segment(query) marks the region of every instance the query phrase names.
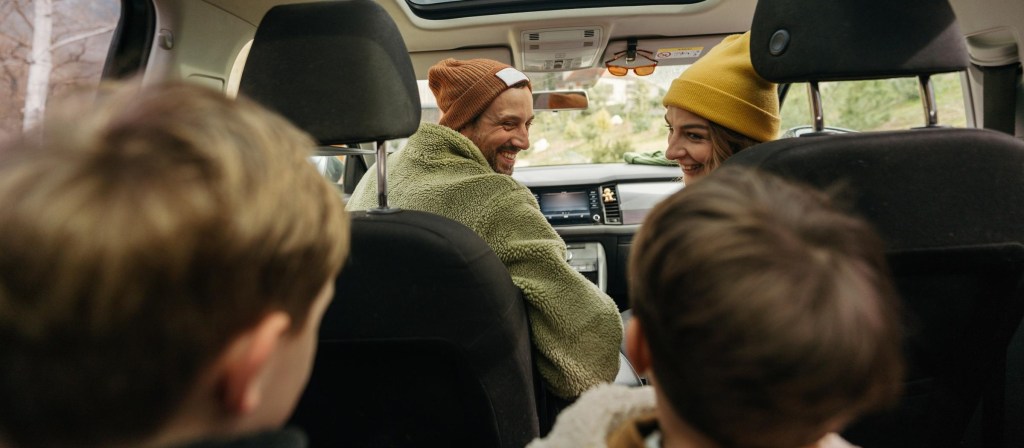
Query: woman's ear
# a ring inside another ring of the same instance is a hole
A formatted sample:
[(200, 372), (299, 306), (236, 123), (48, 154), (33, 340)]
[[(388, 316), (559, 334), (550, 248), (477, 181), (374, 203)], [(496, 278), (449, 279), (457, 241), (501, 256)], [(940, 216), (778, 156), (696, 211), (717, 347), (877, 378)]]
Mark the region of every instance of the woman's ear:
[(634, 368), (640, 376), (646, 376), (651, 366), (650, 351), (641, 324), (634, 315), (627, 323), (626, 332), (626, 355)]
[(225, 409), (232, 414), (241, 415), (250, 413), (259, 407), (262, 397), (263, 386), (261, 382), (263, 374), (274, 354), (280, 346), (285, 333), (289, 327), (291, 319), (288, 314), (282, 311), (275, 311), (267, 314), (255, 325), (236, 337), (222, 356), (220, 382), (223, 393), (221, 400)]

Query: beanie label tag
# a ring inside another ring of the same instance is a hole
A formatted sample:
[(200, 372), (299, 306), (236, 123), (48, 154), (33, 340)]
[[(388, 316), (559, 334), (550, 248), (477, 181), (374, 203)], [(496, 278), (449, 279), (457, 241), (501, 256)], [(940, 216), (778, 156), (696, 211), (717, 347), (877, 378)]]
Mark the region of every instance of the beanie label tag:
[(495, 73), (495, 75), (503, 81), (506, 85), (510, 87), (519, 82), (529, 80), (525, 74), (516, 69), (511, 67), (508, 67)]

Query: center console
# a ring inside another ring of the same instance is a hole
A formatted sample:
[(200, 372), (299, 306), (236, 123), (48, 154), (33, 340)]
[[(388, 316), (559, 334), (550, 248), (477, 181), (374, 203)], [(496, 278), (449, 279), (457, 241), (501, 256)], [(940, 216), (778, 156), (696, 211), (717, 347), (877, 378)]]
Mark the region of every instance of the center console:
[(572, 165), (525, 166), (517, 167), (512, 177), (530, 190), (537, 203), (538, 209), (566, 244), (568, 264), (606, 292), (622, 311), (629, 307), (627, 276), (626, 269), (633, 238), (646, 216), (655, 205), (681, 188), (679, 166), (640, 165), (623, 163), (592, 163)]
[(572, 267), (594, 283), (603, 291), (607, 291), (607, 262), (605, 252), (603, 246), (597, 242), (573, 242), (567, 244), (567, 261)]
[[(533, 189), (533, 193), (545, 218), (554, 226), (559, 227), (579, 225), (580, 226), (609, 224), (617, 226), (623, 224), (619, 204), (617, 185), (612, 184), (604, 185)], [(569, 242), (567, 246), (567, 261), (572, 267), (601, 288), (602, 291), (607, 291), (607, 261), (604, 248), (599, 242)]]

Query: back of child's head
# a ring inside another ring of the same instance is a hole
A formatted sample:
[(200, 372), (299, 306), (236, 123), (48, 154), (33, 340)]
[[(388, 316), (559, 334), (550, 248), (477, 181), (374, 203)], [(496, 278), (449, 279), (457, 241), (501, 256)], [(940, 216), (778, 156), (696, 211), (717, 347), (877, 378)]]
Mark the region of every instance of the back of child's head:
[(630, 252), (630, 289), (634, 311), (648, 344), (655, 385), (679, 417), (724, 447), (796, 447), (808, 445), (865, 411), (890, 405), (898, 397), (902, 376), (901, 342), (894, 292), (884, 258), (882, 243), (868, 223), (837, 210), (825, 194), (751, 169), (725, 167), (659, 203), (646, 218)]
[(291, 320), (288, 332), (302, 329), (314, 299), (342, 265), (348, 251), (348, 224), (340, 195), (307, 160), (314, 142), (284, 119), (244, 99), (231, 100), (219, 92), (182, 82), (142, 88), (124, 86), (101, 90), (96, 101), (69, 102), (39, 128), (0, 147), (0, 366), (0, 437), (17, 446), (83, 446), (129, 444), (155, 432), (175, 412), (202, 372), (234, 337), (270, 311), (285, 311)]

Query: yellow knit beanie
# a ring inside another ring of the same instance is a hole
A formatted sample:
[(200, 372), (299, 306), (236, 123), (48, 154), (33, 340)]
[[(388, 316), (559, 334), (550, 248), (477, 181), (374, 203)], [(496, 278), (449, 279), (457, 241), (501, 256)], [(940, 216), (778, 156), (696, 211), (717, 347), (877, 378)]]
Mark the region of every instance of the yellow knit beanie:
[(762, 79), (753, 69), (750, 56), (750, 32), (728, 36), (674, 80), (663, 100), (663, 106), (674, 106), (689, 111), (717, 124), (761, 142), (777, 139), (780, 123), (778, 95), (775, 84)]
[(438, 123), (458, 131), (484, 111), (496, 97), (515, 84), (525, 81), (529, 87), (529, 79), (525, 74), (507, 65), (494, 60), (482, 59), (458, 60), (450, 58), (438, 62), (428, 70), (428, 84), (436, 98), (438, 106), (443, 114)]

